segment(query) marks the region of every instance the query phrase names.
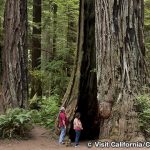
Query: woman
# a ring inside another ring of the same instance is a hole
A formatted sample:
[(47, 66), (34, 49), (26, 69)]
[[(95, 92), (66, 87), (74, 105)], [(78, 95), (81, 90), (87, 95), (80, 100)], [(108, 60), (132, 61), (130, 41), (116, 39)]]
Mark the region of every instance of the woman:
[(75, 146), (76, 148), (79, 144), (79, 140), (81, 132), (81, 130), (83, 130), (82, 124), (80, 120), (80, 113), (76, 113), (75, 116), (75, 118), (73, 122), (75, 133), (76, 134), (75, 139)]

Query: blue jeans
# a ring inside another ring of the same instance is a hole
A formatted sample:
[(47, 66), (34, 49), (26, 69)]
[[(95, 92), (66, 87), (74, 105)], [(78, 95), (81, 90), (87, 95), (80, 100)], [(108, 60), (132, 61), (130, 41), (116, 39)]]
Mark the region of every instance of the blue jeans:
[(64, 141), (64, 140), (66, 132), (66, 128), (65, 127), (61, 127), (61, 131), (59, 139), (59, 143), (65, 142)]
[(81, 135), (81, 130), (75, 130), (76, 135), (75, 140), (75, 144), (78, 145), (79, 143), (80, 133)]

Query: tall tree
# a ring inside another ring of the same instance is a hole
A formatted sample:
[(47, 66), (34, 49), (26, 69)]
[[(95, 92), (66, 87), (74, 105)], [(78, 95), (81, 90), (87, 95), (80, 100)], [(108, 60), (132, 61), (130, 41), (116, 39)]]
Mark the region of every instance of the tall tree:
[[(3, 40), (3, 26), (4, 12), (4, 2), (2, 1), (0, 1), (0, 87), (1, 87), (1, 83), (2, 79), (1, 81), (2, 73), (2, 54)], [(1, 92), (1, 88), (0, 89)]]
[(136, 100), (135, 96), (139, 93), (141, 88), (146, 82), (146, 70), (144, 58), (145, 52), (143, 36), (143, 22), (144, 0), (137, 0), (139, 1), (132, 0), (128, 1), (116, 0), (96, 0), (96, 43), (97, 77), (97, 92), (98, 90), (97, 96), (100, 107), (101, 124), (100, 127), (100, 137), (107, 138), (109, 137), (116, 140), (130, 140), (135, 138), (141, 136), (138, 120), (138, 116), (136, 108)]
[[(2, 41), (4, 40), (2, 39), (2, 32), (4, 32), (2, 31), (2, 19), (0, 19), (0, 86), (1, 86), (1, 76), (2, 76), (2, 57), (1, 57), (2, 55), (1, 55), (2, 54)], [(0, 89), (2, 89), (0, 88)], [(0, 90), (0, 91), (2, 91)]]
[[(35, 70), (33, 69), (38, 69), (39, 66), (40, 68), (41, 62), (41, 0), (33, 0), (33, 24), (34, 22), (32, 37), (32, 43), (33, 41), (32, 46), (32, 69)], [(33, 78), (32, 81), (31, 93), (31, 97), (33, 97), (36, 92), (38, 96), (41, 96), (42, 94), (41, 81), (38, 79)]]
[(27, 78), (27, 1), (25, 0), (16, 0), (18, 1), (12, 0), (7, 0), (6, 3), (5, 7), (4, 24), (4, 47), (2, 53), (2, 65), (3, 69), (2, 86), (3, 101), (4, 107), (5, 109), (9, 107), (27, 107), (28, 89), (27, 83), (28, 85)]
[[(3, 20), (4, 12), (3, 14), (4, 8), (4, 2), (1, 1), (0, 4), (0, 103), (2, 104), (2, 96), (1, 98), (2, 94), (2, 54), (3, 40)], [(2, 106), (1, 104), (0, 109), (0, 113), (3, 109)]]
[(90, 10), (94, 10), (95, 6), (95, 4), (93, 0), (81, 0), (80, 3), (79, 29), (78, 45), (75, 62), (74, 69), (72, 73), (72, 76), (67, 90), (65, 95), (63, 99), (63, 103), (62, 105), (66, 107), (66, 110), (69, 117), (69, 132), (72, 139), (73, 135), (72, 120), (74, 116), (75, 111), (76, 112), (80, 112), (81, 114), (81, 119), (83, 124), (84, 132), (82, 132), (82, 138), (86, 138), (91, 139), (99, 136), (99, 125), (98, 106), (97, 97), (96, 74), (95, 70), (96, 68), (95, 37), (95, 24), (94, 26), (95, 18), (95, 12)]
[(52, 56), (53, 60), (56, 54), (56, 46), (57, 42), (56, 44), (57, 33), (56, 35), (57, 27), (57, 4), (53, 3), (55, 4), (52, 4), (53, 8), (53, 49)]
[[(71, 80), (63, 100), (63, 106), (65, 106), (68, 114), (70, 123), (69, 130), (70, 135), (72, 138), (72, 127), (71, 125), (75, 112), (79, 111), (81, 114), (81, 120), (83, 124), (84, 131), (82, 133), (83, 137), (89, 138), (96, 138), (97, 136), (105, 138), (109, 138), (121, 140), (130, 140), (140, 136), (141, 134), (138, 122), (138, 118), (136, 110), (136, 95), (140, 90), (141, 86), (145, 84), (146, 78), (146, 68), (144, 58), (145, 51), (143, 39), (143, 0), (136, 1), (132, 0), (128, 1), (116, 0), (113, 1), (109, 0), (96, 0), (96, 3), (92, 0), (81, 0), (80, 3), (79, 36), (78, 41), (78, 47), (76, 57), (74, 70), (72, 74)], [(96, 38), (96, 51), (95, 48), (95, 36)], [(95, 17), (96, 13), (96, 22), (94, 27)], [(92, 10), (96, 10), (94, 15)], [(97, 73), (97, 80), (96, 77), (96, 71)]]

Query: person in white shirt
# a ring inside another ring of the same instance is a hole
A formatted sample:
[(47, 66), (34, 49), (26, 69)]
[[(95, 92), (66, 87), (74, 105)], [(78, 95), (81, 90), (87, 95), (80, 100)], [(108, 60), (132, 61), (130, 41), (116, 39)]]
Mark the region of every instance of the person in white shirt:
[(76, 136), (75, 137), (75, 146), (76, 148), (79, 144), (79, 140), (81, 132), (81, 130), (83, 130), (82, 124), (80, 120), (80, 113), (79, 112), (75, 114), (75, 118), (73, 122), (73, 124)]

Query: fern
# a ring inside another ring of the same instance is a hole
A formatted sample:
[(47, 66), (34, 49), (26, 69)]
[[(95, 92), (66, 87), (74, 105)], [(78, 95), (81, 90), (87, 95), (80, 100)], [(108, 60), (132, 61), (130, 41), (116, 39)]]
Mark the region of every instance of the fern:
[(145, 95), (140, 95), (137, 100), (138, 104), (138, 109), (140, 124), (141, 129), (144, 131), (147, 136), (150, 136), (150, 123), (149, 125), (150, 121), (150, 95), (148, 94), (143, 94)]
[(11, 109), (7, 110), (5, 115), (0, 115), (0, 137), (5, 138), (11, 138), (19, 136), (20, 137), (24, 136), (26, 132), (30, 131), (32, 126), (32, 121), (31, 117), (32, 113), (31, 111), (27, 111), (23, 109), (15, 108), (17, 109)]

